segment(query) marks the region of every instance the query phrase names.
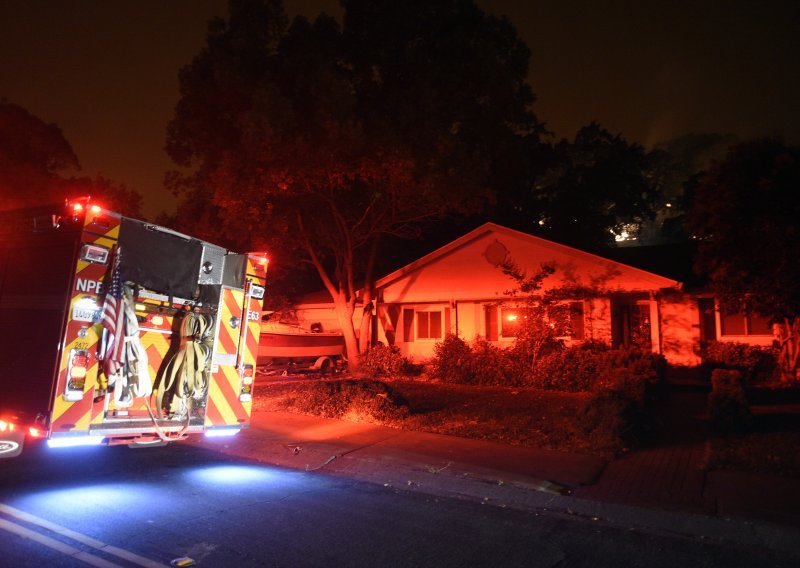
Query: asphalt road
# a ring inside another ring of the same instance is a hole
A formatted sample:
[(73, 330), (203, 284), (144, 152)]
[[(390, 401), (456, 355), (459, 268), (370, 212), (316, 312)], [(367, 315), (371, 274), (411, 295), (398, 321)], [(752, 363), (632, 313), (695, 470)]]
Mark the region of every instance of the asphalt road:
[(180, 558), (192, 558), (198, 566), (214, 567), (397, 566), (523, 566), (528, 567), (603, 566), (794, 566), (796, 559), (782, 557), (773, 551), (746, 548), (701, 537), (607, 525), (600, 520), (545, 512), (527, 512), (455, 499), (436, 497), (314, 472), (279, 469), (230, 458), (201, 447), (177, 444), (166, 448), (130, 449), (126, 447), (66, 448), (55, 450), (44, 448), (16, 459), (0, 461), (0, 567), (159, 566)]

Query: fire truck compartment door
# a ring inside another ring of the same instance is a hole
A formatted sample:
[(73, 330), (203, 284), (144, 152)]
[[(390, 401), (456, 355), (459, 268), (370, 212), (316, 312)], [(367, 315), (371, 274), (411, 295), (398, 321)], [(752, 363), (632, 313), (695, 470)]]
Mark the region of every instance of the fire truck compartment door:
[(119, 236), (119, 245), (122, 251), (120, 267), (122, 278), (154, 291), (182, 298), (192, 298), (197, 288), (203, 252), (203, 242), (192, 238), (184, 238), (177, 234), (155, 230), (148, 224), (122, 217)]

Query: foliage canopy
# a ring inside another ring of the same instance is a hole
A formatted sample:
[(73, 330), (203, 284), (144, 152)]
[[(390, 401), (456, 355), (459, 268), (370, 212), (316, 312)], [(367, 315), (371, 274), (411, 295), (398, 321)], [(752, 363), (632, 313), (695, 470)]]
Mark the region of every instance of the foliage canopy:
[(534, 97), (526, 82), (529, 52), (507, 20), (486, 15), (470, 1), (450, 0), (395, 2), (387, 0), (344, 0), (343, 24), (323, 14), (312, 22), (298, 16), (290, 25), (279, 0), (231, 0), (228, 19), (210, 22), (207, 45), (180, 74), (181, 98), (168, 131), (167, 150), (177, 164), (193, 168), (190, 175), (172, 174), (171, 185), (183, 197), (177, 222), (203, 227), (233, 245), (242, 216), (262, 220), (261, 239), (270, 243), (272, 261), (293, 266), (295, 256), (312, 264), (335, 302), (353, 360), (357, 354), (351, 321), (361, 283), (366, 282), (367, 302), (380, 242), (388, 237), (412, 238), (420, 234), (421, 223), (457, 212), (475, 211), (494, 198), (503, 155), (515, 153), (525, 136), (535, 136), (541, 127), (529, 109)]

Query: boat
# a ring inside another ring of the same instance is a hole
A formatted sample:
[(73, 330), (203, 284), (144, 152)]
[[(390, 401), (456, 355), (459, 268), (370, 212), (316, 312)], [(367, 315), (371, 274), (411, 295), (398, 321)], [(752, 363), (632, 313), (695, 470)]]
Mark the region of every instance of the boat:
[(283, 364), (301, 364), (305, 361), (312, 365), (320, 365), (320, 358), (329, 358), (333, 363), (344, 355), (344, 339), (342, 333), (314, 331), (295, 325), (278, 322), (265, 321), (261, 325), (257, 362), (258, 366), (273, 366)]

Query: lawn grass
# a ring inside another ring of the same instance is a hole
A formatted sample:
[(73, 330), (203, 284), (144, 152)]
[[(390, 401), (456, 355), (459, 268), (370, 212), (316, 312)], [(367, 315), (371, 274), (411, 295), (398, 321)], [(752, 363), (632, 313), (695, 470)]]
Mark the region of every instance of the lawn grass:
[[(706, 443), (705, 464), (706, 469), (729, 469), (794, 477), (800, 477), (800, 405), (796, 403), (797, 390), (787, 391), (783, 397), (778, 389), (772, 389), (767, 398), (762, 392), (748, 398), (763, 403), (751, 407), (753, 415), (752, 425), (748, 431), (736, 434), (711, 436)], [(787, 401), (794, 404), (780, 404)]]
[[(581, 393), (566, 393), (525, 388), (468, 386), (429, 381), (391, 380), (381, 381), (389, 389), (376, 388), (373, 381), (366, 381), (374, 386), (359, 389), (354, 383), (345, 389), (331, 388), (332, 384), (342, 383), (340, 379), (326, 380), (298, 378), (258, 384), (256, 390), (255, 411), (288, 411), (383, 424), (401, 429), (444, 434), (509, 444), (565, 451), (590, 451), (574, 428), (574, 417), (588, 395)], [(381, 406), (367, 406), (360, 391), (386, 391)], [(338, 398), (338, 403), (330, 402), (323, 406), (319, 401), (332, 393)]]
[(707, 443), (704, 467), (709, 470), (718, 469), (726, 469), (795, 477), (800, 477), (800, 432), (780, 431), (776, 432), (755, 432), (730, 436), (710, 438)]
[[(507, 444), (571, 452), (591, 453), (608, 457), (608, 453), (590, 447), (585, 437), (576, 430), (576, 416), (588, 397), (588, 393), (569, 393), (528, 388), (495, 387), (451, 384), (427, 380), (382, 380), (337, 378), (296, 377), (260, 382), (255, 390), (254, 411), (287, 411), (384, 425), (406, 430), (430, 432)], [(743, 434), (705, 437), (703, 421), (695, 418), (705, 401), (704, 393), (674, 393), (655, 408), (657, 421), (662, 425), (659, 439), (653, 443), (669, 444), (679, 440), (700, 443), (705, 439), (705, 469), (728, 469), (800, 477), (800, 407), (789, 412), (774, 413), (774, 406), (756, 407), (752, 430)], [(679, 417), (673, 420), (663, 419), (672, 414)]]

